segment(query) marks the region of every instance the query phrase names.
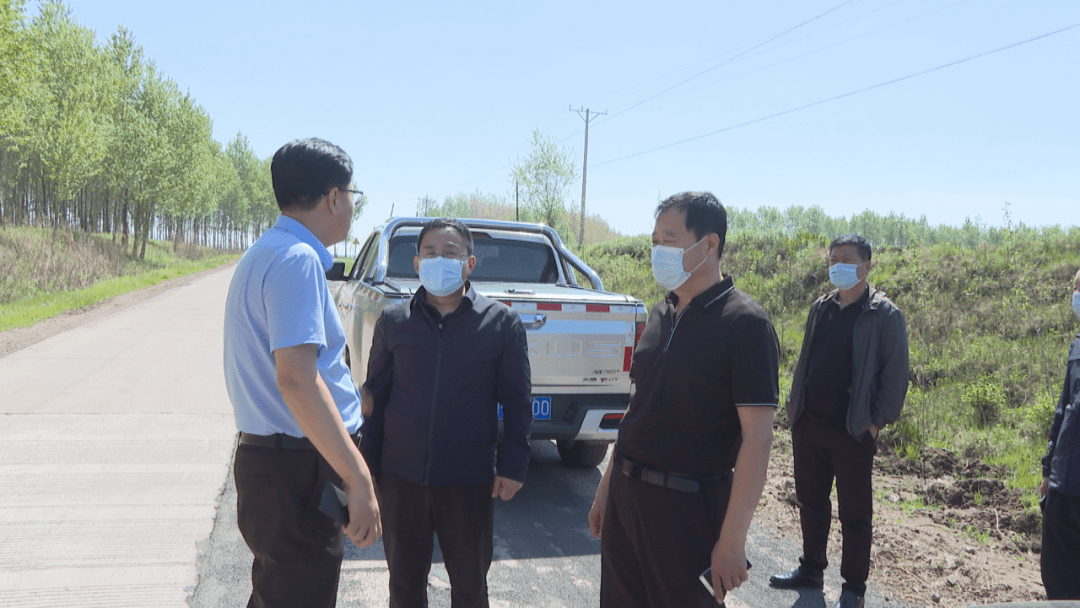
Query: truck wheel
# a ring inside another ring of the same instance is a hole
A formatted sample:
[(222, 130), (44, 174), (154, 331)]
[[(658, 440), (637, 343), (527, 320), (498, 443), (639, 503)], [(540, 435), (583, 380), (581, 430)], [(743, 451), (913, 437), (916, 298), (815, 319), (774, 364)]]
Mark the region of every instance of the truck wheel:
[(556, 440), (558, 452), (563, 463), (567, 466), (585, 468), (594, 467), (602, 462), (607, 453), (609, 442), (590, 442), (567, 440)]

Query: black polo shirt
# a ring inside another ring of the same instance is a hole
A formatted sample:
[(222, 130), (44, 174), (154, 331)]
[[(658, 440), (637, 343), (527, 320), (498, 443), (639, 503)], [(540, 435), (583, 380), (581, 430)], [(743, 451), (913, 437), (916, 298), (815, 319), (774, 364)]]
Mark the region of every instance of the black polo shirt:
[(868, 288), (860, 298), (842, 309), (837, 298), (823, 302), (819, 319), (815, 324), (806, 376), (806, 411), (817, 418), (845, 424), (850, 401), (853, 376), (853, 340), (856, 321), (868, 302)]
[(733, 278), (729, 277), (692, 299), (677, 321), (674, 313), (677, 297), (673, 292), (654, 307), (633, 356), (631, 375), (636, 384), (636, 391), (620, 427), (616, 449), (626, 458), (651, 468), (702, 478), (715, 477), (733, 469), (741, 442), (741, 425), (736, 408), (743, 406), (775, 406), (778, 402), (778, 371), (779, 349), (776, 334), (766, 313), (751, 297), (734, 288)]

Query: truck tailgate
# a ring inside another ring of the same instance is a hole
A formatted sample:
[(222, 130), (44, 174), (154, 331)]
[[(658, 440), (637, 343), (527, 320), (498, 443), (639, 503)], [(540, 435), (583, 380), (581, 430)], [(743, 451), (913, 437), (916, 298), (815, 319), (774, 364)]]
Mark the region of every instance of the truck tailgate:
[(630, 393), (630, 383), (628, 374), (639, 323), (644, 326), (645, 310), (625, 301), (616, 303), (590, 302), (568, 303), (562, 298), (554, 297), (550, 299), (535, 298), (519, 299), (492, 294), (518, 313), (527, 331), (534, 394), (587, 393)]

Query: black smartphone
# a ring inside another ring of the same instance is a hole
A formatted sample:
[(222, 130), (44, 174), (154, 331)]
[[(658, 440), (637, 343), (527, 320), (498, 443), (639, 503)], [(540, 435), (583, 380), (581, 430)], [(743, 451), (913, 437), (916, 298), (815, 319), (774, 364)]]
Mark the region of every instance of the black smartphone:
[(347, 494), (341, 489), (332, 483), (327, 482), (323, 489), (319, 506), (320, 510), (343, 526), (347, 526), (349, 521), (349, 515), (347, 507)]
[[(711, 595), (715, 598), (715, 592), (712, 585), (711, 578), (711, 566), (699, 575), (699, 579)], [(753, 565), (748, 558), (746, 564), (747, 570), (751, 569)], [(725, 594), (728, 591), (724, 590)]]

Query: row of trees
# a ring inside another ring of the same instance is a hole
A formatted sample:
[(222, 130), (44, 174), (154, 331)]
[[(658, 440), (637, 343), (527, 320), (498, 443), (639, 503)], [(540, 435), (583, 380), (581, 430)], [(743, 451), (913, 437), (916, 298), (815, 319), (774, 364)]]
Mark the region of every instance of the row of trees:
[(131, 32), (121, 27), (101, 46), (93, 31), (77, 23), (64, 3), (54, 0), (42, 3), (39, 16), (28, 20), (22, 0), (0, 0), (0, 225), (67, 225), (83, 231), (111, 233), (136, 255), (144, 255), (148, 237), (237, 249), (272, 222), (277, 213), (269, 178), (268, 159), (257, 159), (246, 137), (239, 133), (224, 148), (212, 138), (211, 120), (206, 111), (147, 59)]
[(805, 207), (794, 205), (782, 210), (767, 206), (752, 210), (728, 208), (730, 234), (746, 238), (758, 238), (771, 235), (793, 237), (806, 234), (830, 238), (849, 233), (861, 234), (875, 245), (905, 248), (909, 246), (947, 244), (970, 248), (982, 245), (1008, 245), (1018, 243), (1030, 243), (1042, 240), (1047, 242), (1066, 237), (1080, 237), (1080, 228), (1055, 226), (1034, 227), (1012, 222), (1011, 204), (1005, 202), (1002, 210), (1005, 226), (990, 226), (978, 218), (965, 220), (963, 226), (931, 225), (924, 215), (916, 219), (891, 212), (885, 215), (866, 210), (849, 218), (829, 216), (820, 206)]

